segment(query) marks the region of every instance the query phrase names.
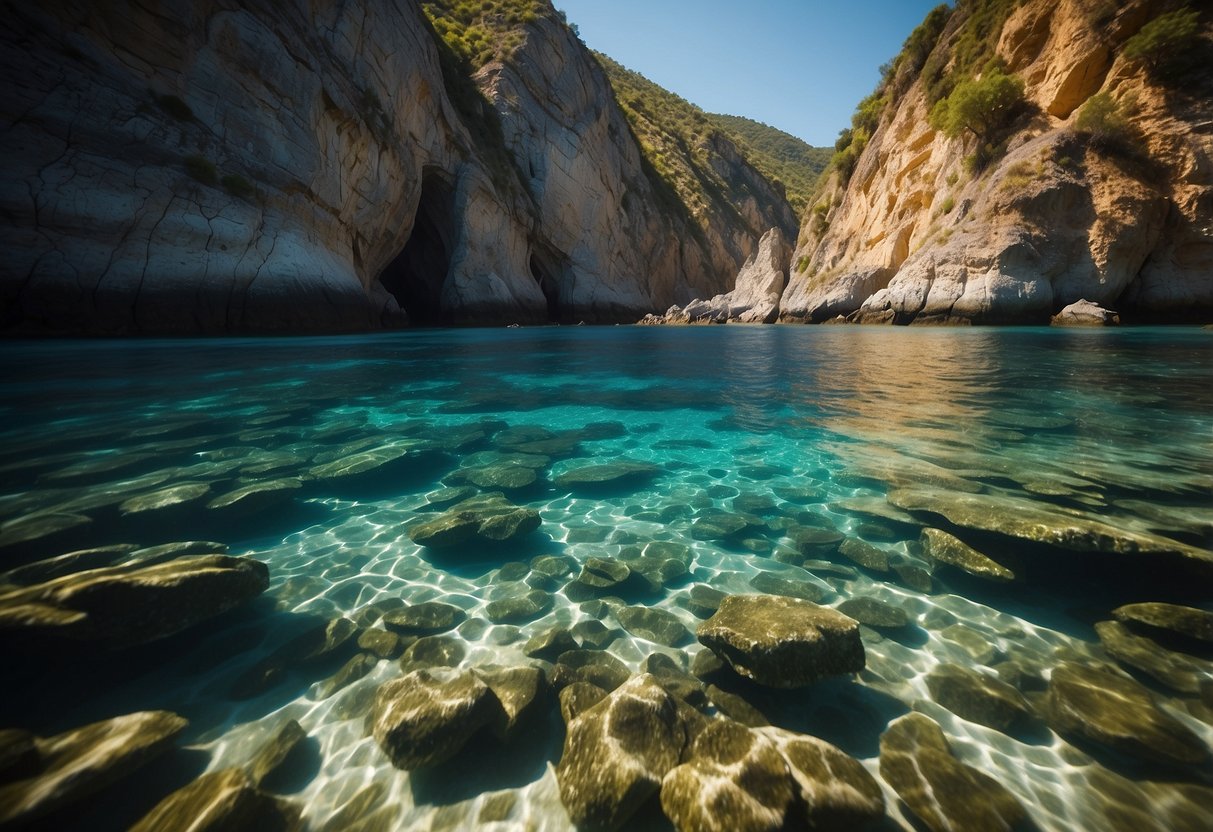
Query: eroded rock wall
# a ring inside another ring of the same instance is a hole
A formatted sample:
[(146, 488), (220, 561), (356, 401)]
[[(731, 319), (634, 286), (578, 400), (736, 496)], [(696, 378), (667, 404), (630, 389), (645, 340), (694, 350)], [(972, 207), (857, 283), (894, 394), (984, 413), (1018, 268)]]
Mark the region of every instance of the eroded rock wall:
[[(1213, 317), (1213, 99), (1205, 86), (1166, 90), (1150, 80), (1143, 67), (1121, 56), (1123, 46), (1158, 10), (1157, 4), (1142, 0), (1118, 4), (1111, 18), (1095, 25), (1109, 7), (1091, 0), (1027, 0), (1013, 11), (1002, 28), (996, 51), (1009, 71), (1024, 79), (1029, 106), (1001, 157), (976, 176), (967, 170), (964, 159), (974, 152), (974, 138), (949, 138), (929, 126), (929, 104), (921, 79), (889, 107), (845, 186), (835, 177), (819, 197), (825, 216), (803, 226), (780, 313), (784, 320), (820, 322), (842, 315), (866, 322), (915, 323), (1044, 323), (1064, 306), (1084, 298), (1138, 320), (1187, 320)], [(1102, 90), (1119, 102), (1135, 101), (1132, 126), (1140, 134), (1135, 155), (1103, 152), (1073, 129), (1082, 105)], [(947, 30), (936, 49), (951, 49)]]
[(167, 0), (159, 4), (70, 2), (12, 7), (0, 43), (0, 95), (6, 175), (0, 186), (0, 327), (7, 331), (106, 334), (353, 331), (417, 322), (500, 323), (558, 320), (633, 320), (645, 312), (726, 289), (780, 206), (752, 205), (753, 223), (692, 222), (657, 201), (635, 144), (598, 65), (553, 12), (529, 23), (515, 61), (485, 66), (475, 78), (456, 77), (416, 0), (330, 4)]

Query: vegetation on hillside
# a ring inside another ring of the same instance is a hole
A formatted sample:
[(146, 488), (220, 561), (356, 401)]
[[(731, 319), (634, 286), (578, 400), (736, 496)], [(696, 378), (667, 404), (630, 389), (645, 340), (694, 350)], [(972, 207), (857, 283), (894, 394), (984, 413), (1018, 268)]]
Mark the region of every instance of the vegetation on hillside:
[(537, 0), (426, 0), (421, 6), (434, 28), (458, 58), (474, 70), (493, 60), (508, 60), (525, 39), (520, 27), (537, 19), (545, 10), (545, 4)]
[(1198, 64), (1197, 50), (1200, 40), (1200, 13), (1195, 9), (1181, 8), (1160, 15), (1149, 22), (1135, 35), (1126, 42), (1123, 54), (1129, 60), (1140, 61), (1155, 80), (1165, 84), (1174, 84)]
[(713, 142), (718, 137), (729, 139), (704, 111), (677, 95), (663, 88), (641, 75), (624, 67), (604, 54), (595, 52), (595, 56), (606, 72), (617, 101), (628, 120), (644, 155), (660, 178), (672, 188), (681, 202), (697, 217), (705, 216), (713, 207), (733, 212), (745, 183), (725, 181), (712, 164)]
[(745, 117), (708, 113), (707, 118), (729, 136), (753, 165), (769, 180), (781, 182), (786, 188), (787, 199), (799, 216), (804, 213), (821, 174), (830, 161), (832, 149), (812, 146), (798, 138), (771, 126)]
[[(989, 69), (1000, 71), (994, 60), (998, 37), (1008, 16), (1022, 0), (958, 0), (954, 10), (945, 5), (935, 7), (906, 40), (900, 53), (881, 68), (881, 79), (875, 91), (861, 101), (853, 117), (851, 126), (840, 133), (831, 163), (844, 183), (849, 179), (867, 143), (879, 125), (890, 103), (900, 98), (915, 80), (921, 78), (930, 106), (949, 99), (958, 86), (967, 86)], [(998, 90), (978, 89), (980, 99), (986, 93), (1011, 91), (1002, 80)], [(981, 141), (977, 155), (978, 167), (987, 145), (990, 141)], [(971, 99), (975, 91), (971, 88), (962, 89), (961, 99)], [(948, 48), (937, 48), (945, 41)], [(996, 145), (987, 148), (996, 152)]]

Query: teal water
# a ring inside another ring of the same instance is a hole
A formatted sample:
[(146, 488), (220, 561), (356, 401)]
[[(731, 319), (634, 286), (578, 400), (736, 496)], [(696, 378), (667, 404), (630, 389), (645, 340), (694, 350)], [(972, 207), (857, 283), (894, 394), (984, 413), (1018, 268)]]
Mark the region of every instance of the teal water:
[[(560, 718), (506, 748), (466, 755), (437, 774), (396, 771), (363, 727), (377, 686), (403, 673), (399, 661), (384, 659), (334, 693), (324, 684), (357, 649), (294, 668), (250, 697), (231, 694), (252, 667), (314, 621), (345, 617), (368, 629), (399, 605), (438, 600), (465, 609), (467, 619), (448, 635), (463, 645), (462, 666), (526, 663), (525, 641), (553, 627), (597, 619), (621, 632), (606, 649), (634, 672), (655, 651), (688, 668), (702, 649), (692, 637), (664, 645), (620, 627), (616, 602), (587, 601), (564, 588), (590, 556), (633, 560), (654, 540), (687, 546), (687, 572), (619, 603), (665, 609), (692, 631), (700, 622), (687, 600), (698, 583), (729, 593), (754, 592), (754, 577), (770, 572), (833, 607), (852, 598), (874, 598), (906, 613), (904, 628), (863, 628), (868, 667), (861, 675), (755, 701), (775, 722), (828, 739), (878, 773), (879, 736), (891, 719), (916, 709), (939, 721), (959, 758), (1006, 784), (1041, 829), (1177, 829), (1209, 810), (1208, 770), (1156, 774), (1127, 761), (1073, 748), (1043, 722), (1015, 736), (962, 718), (933, 701), (924, 677), (945, 662), (995, 673), (1012, 661), (1030, 669), (1041, 684), (1024, 692), (1041, 709), (1044, 683), (1059, 661), (1115, 665), (1092, 628), (1123, 603), (1166, 600), (1213, 610), (1213, 591), (1200, 565), (1213, 549), (1213, 332), (1184, 328), (1107, 331), (726, 326), (430, 330), (357, 338), (7, 343), (0, 394), (0, 571), (88, 546), (213, 541), (268, 564), (271, 584), (261, 599), (160, 644), (128, 651), (90, 670), (89, 696), (79, 697), (78, 669), (50, 657), (8, 683), (1, 727), (23, 727), (44, 735), (137, 709), (164, 708), (191, 719), (184, 752), (158, 774), (168, 789), (198, 772), (243, 764), (285, 719), (296, 718), (309, 735), (308, 756), (279, 794), (301, 807), (308, 829), (351, 828), (354, 815), (376, 828), (567, 829), (551, 767), (560, 755)], [(512, 503), (539, 511), (539, 530), (500, 546), (478, 541), (442, 551), (413, 544), (408, 529), (439, 514), (452, 483), (469, 489), (467, 468), (485, 470)], [(1172, 716), (1213, 746), (1213, 675), (1206, 655), (1180, 657), (1206, 682), (1205, 693), (1182, 691), (1123, 664)], [(995, 583), (931, 561), (919, 541), (923, 526), (947, 529), (1019, 574), (1014, 583)], [(804, 528), (831, 529), (883, 551), (890, 569), (866, 567), (829, 545), (805, 551), (796, 534)], [(622, 460), (656, 466), (641, 476), (590, 489), (556, 484), (570, 470)], [(492, 623), (486, 607), (535, 589), (551, 593), (549, 607), (528, 620)], [(252, 482), (293, 480), (251, 512), (208, 507), (217, 498)], [(1106, 532), (1091, 552), (1053, 544), (1049, 525), (1101, 523)], [(157, 787), (150, 783), (112, 804), (115, 829), (137, 816)], [(385, 448), (384, 464), (336, 477), (330, 463)], [(569, 576), (544, 579), (528, 567), (542, 554), (571, 558)], [(945, 519), (949, 499), (980, 495), (979, 519)], [(889, 828), (912, 828), (888, 785)], [(57, 822), (85, 824), (85, 808), (66, 809)], [(183, 483), (195, 485), (160, 500), (137, 500)], [(935, 502), (906, 513), (906, 494)], [(1028, 541), (1016, 518), (1041, 527)], [(723, 515), (743, 520), (712, 533)]]

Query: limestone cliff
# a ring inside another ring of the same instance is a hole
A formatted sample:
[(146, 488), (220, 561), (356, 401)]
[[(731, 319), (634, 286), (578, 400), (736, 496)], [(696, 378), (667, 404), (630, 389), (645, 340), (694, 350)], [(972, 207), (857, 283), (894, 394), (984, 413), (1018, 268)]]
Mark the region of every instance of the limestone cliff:
[[(1213, 314), (1213, 98), (1208, 58), (1213, 26), (1204, 12), (1187, 47), (1197, 67), (1178, 82), (1161, 83), (1144, 60), (1127, 55), (1126, 44), (1162, 14), (1183, 9), (1182, 2), (1074, 0), (962, 0), (930, 45), (916, 44), (930, 58), (887, 77), (881, 91), (888, 99), (849, 178), (836, 171), (801, 230), (781, 319), (819, 322), (841, 315), (865, 322), (1044, 323), (1062, 308), (1083, 298), (1114, 310), (1130, 321), (1209, 319)], [(1025, 102), (1014, 119), (984, 150), (970, 133), (951, 138), (931, 125), (932, 85), (978, 51), (979, 24), (991, 25), (987, 72), (1001, 71), (1022, 80)], [(1102, 121), (1081, 116), (1098, 103), (1106, 112)], [(1112, 138), (1088, 125), (1115, 126)]]
[[(729, 289), (737, 270), (787, 205), (756, 205), (753, 224), (672, 209), (662, 198), (599, 65), (545, 0), (516, 27), (517, 44), (472, 76), (439, 38), (416, 0), (341, 3), (188, 1), (91, 3), (81, 2), (12, 5), (0, 41), (0, 95), (6, 175), (0, 187), (0, 327), (11, 332), (154, 333), (350, 331), (418, 322), (536, 322), (550, 320), (633, 320), (644, 312)], [(753, 171), (738, 158), (738, 176)]]

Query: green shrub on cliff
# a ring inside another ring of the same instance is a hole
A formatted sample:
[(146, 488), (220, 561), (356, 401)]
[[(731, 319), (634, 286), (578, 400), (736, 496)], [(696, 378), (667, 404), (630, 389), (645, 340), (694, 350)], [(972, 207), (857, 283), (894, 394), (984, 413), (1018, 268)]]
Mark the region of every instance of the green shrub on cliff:
[(422, 3), (422, 8), (436, 31), (457, 55), (474, 70), (494, 60), (508, 60), (525, 39), (520, 27), (535, 20), (544, 12), (543, 4), (535, 0), (429, 0)]
[(1183, 76), (1195, 62), (1195, 52), (1200, 39), (1199, 11), (1192, 9), (1180, 9), (1159, 16), (1147, 24), (1125, 44), (1123, 55), (1128, 59), (1142, 62), (1154, 78), (1165, 83), (1173, 83)]
[(1004, 127), (1020, 113), (1025, 101), (1025, 86), (1023, 80), (1013, 75), (1007, 75), (997, 66), (991, 66), (978, 78), (958, 83), (948, 97), (936, 103), (930, 115), (931, 126), (954, 138), (967, 131), (982, 142), (988, 142)]
[(1118, 101), (1107, 91), (1092, 95), (1082, 107), (1075, 121), (1075, 131), (1086, 136), (1091, 146), (1102, 152), (1124, 155), (1136, 155), (1140, 148), (1140, 135), (1131, 120), (1136, 110), (1136, 101), (1132, 97)]

